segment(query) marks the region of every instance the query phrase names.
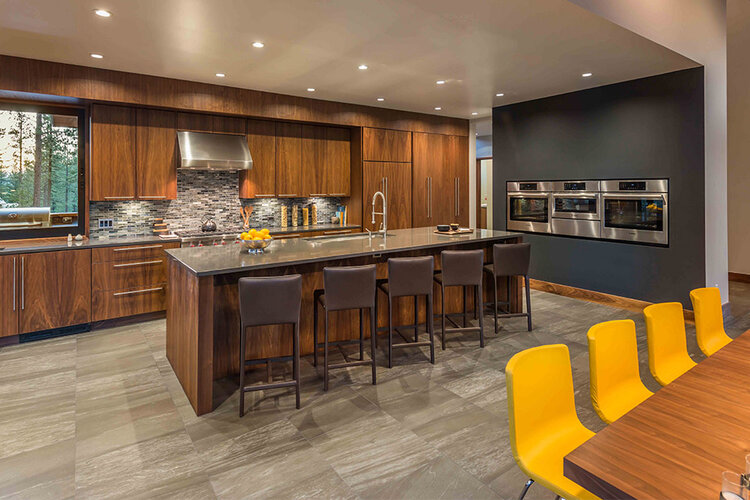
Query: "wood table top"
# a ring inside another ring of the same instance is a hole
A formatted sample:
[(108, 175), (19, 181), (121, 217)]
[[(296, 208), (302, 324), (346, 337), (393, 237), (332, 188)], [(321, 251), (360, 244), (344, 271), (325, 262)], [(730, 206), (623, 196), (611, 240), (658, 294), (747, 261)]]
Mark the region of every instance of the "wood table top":
[(750, 329), (713, 355), (700, 363), (566, 456), (564, 460), (564, 475), (603, 499), (717, 499), (721, 489), (721, 473), (726, 470), (743, 473), (745, 468), (745, 455), (750, 453)]

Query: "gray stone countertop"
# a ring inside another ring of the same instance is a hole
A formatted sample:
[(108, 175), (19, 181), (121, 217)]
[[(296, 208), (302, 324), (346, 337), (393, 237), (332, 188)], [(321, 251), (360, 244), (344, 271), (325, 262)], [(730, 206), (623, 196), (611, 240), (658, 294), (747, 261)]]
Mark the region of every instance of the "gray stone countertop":
[(55, 238), (46, 238), (19, 240), (6, 240), (0, 241), (0, 255), (26, 253), (32, 253), (62, 250), (86, 249), (104, 247), (153, 243), (179, 242), (179, 239), (163, 239), (158, 236), (150, 235), (143, 235), (141, 236), (113, 237), (107, 238), (85, 238), (80, 241), (73, 240), (69, 244), (67, 237)]
[(272, 242), (265, 252), (260, 254), (250, 254), (235, 245), (171, 249), (166, 252), (173, 258), (198, 276), (217, 275), (259, 269), (351, 258), (361, 256), (387, 254), (406, 250), (444, 247), (474, 243), (480, 241), (499, 241), (512, 238), (522, 237), (522, 233), (477, 229), (472, 233), (460, 235), (448, 235), (436, 234), (433, 227), (390, 230), (387, 237), (375, 236), (370, 240), (366, 233), (354, 237), (348, 236), (321, 238), (280, 239)]

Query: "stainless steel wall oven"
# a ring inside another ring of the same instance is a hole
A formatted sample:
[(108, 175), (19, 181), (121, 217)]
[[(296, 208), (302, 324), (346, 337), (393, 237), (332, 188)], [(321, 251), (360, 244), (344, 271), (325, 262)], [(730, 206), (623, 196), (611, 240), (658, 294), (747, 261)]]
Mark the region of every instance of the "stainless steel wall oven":
[(668, 200), (669, 196), (668, 179), (630, 180), (519, 181), (511, 181), (506, 183), (507, 197), (507, 229), (511, 230), (592, 238), (599, 238), (662, 245), (669, 245)]
[(601, 234), (602, 238), (667, 245), (669, 236), (668, 225), (668, 180), (615, 180), (613, 181), (602, 181), (602, 207)]
[(553, 184), (549, 182), (508, 182), (506, 186), (507, 190), (507, 230), (514, 230), (546, 233), (550, 231), (551, 210), (550, 205), (550, 192)]

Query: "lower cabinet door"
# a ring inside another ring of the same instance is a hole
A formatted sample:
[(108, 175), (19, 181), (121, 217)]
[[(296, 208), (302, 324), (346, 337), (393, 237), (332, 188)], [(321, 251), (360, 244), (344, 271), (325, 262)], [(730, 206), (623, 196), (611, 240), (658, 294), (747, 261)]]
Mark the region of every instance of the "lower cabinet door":
[(21, 254), (19, 258), (18, 302), (20, 303), (19, 318), (20, 334), (86, 323), (91, 321), (91, 250), (64, 250), (62, 251)]
[(16, 255), (0, 256), (0, 337), (12, 336), (18, 334), (18, 312), (20, 308), (18, 301), (18, 268), (20, 260), (20, 256)]
[(151, 312), (162, 311), (166, 309), (166, 284), (156, 284), (133, 289), (98, 291), (93, 293), (93, 308), (94, 314), (93, 321), (101, 321), (116, 318), (137, 315)]

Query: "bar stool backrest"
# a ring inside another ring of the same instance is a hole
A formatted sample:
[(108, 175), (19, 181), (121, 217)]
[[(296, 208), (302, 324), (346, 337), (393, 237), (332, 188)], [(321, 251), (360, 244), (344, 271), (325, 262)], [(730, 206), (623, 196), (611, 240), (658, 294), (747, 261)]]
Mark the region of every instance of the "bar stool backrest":
[(327, 267), (323, 269), (324, 281), (324, 289), (326, 308), (328, 311), (366, 308), (374, 307), (376, 286), (376, 265), (365, 265), (363, 266)]
[(528, 275), (530, 260), (530, 243), (517, 243), (515, 244), (495, 244), (493, 247), (493, 267), (495, 276), (509, 276)]
[(255, 277), (240, 278), (238, 283), (239, 289), (239, 305), (242, 331), (244, 332), (247, 327), (291, 323), (299, 322), (301, 304), (302, 282), (301, 274), (283, 276)]
[(434, 267), (434, 258), (430, 256), (418, 257), (388, 258), (388, 284), (389, 290), (392, 296), (402, 296), (429, 295), (432, 291)]
[(478, 249), (476, 250), (463, 250), (459, 251), (445, 250), (441, 252), (441, 274), (444, 285), (449, 286), (458, 286), (479, 285), (482, 281), (484, 254), (484, 250)]

